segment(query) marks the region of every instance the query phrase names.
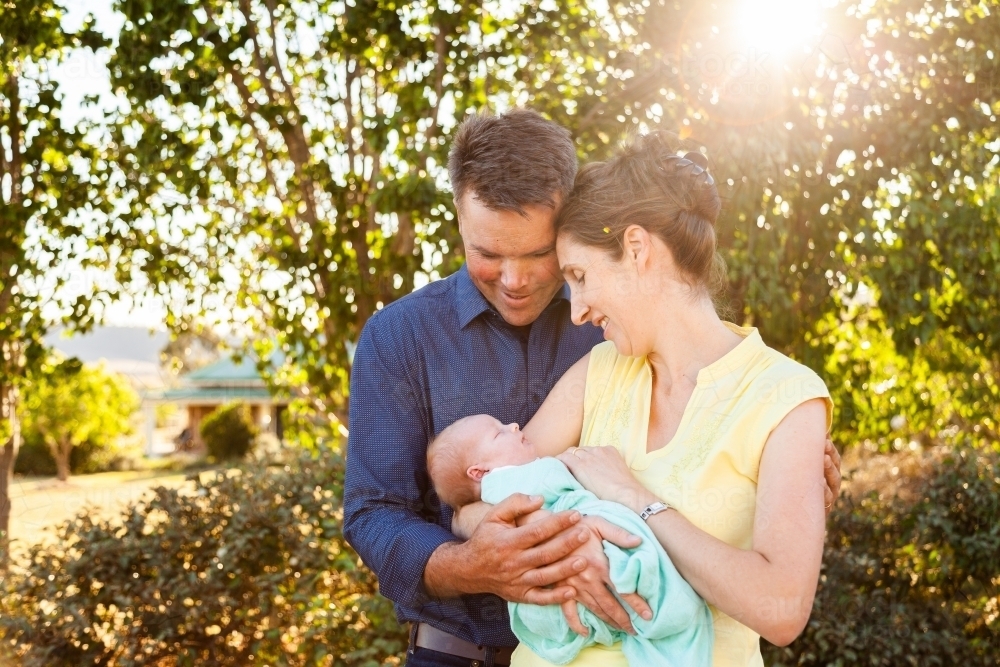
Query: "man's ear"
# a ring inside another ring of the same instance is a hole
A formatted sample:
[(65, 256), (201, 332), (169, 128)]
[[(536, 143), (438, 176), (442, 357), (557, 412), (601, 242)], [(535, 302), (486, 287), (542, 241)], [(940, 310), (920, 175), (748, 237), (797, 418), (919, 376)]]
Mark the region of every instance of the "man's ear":
[(472, 479), (477, 482), (481, 482), (482, 478), (491, 471), (490, 470), (478, 465), (473, 465), (468, 468), (467, 473), (468, 477)]

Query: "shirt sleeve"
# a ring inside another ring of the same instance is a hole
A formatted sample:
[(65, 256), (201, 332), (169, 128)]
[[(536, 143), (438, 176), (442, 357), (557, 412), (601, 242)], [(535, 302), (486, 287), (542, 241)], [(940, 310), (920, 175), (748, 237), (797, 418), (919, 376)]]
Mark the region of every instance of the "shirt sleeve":
[(757, 417), (747, 442), (753, 444), (743, 449), (739, 466), (746, 476), (756, 480), (758, 476), (761, 457), (767, 441), (771, 434), (794, 409), (807, 401), (819, 398), (824, 401), (826, 408), (825, 430), (829, 433), (832, 423), (833, 405), (828, 389), (820, 377), (810, 369), (795, 362), (788, 360), (772, 376), (760, 383), (767, 390), (761, 392), (761, 398), (755, 406)]
[(378, 577), (381, 594), (395, 602), (414, 609), (433, 600), (423, 585), (424, 569), (432, 553), (442, 544), (456, 539), (448, 530), (433, 522), (438, 508), (431, 490), (426, 469), (426, 446), (431, 433), (422, 395), (415, 390), (412, 375), (418, 372), (418, 360), (384, 319), (376, 316), (370, 320), (360, 336), (351, 371), (348, 447), (344, 489), (344, 536)]

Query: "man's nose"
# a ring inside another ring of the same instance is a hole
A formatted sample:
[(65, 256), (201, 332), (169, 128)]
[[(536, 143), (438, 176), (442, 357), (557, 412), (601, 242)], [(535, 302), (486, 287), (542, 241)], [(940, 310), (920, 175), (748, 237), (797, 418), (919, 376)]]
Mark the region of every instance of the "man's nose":
[(518, 292), (523, 290), (529, 283), (529, 272), (523, 268), (520, 262), (514, 261), (507, 261), (502, 264), (500, 281), (504, 288), (510, 292)]

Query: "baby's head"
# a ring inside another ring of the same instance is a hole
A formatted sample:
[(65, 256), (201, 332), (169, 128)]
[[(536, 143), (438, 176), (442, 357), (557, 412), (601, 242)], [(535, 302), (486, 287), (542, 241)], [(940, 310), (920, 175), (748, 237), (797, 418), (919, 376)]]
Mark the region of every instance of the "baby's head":
[(516, 423), (505, 425), (487, 414), (469, 416), (457, 421), (442, 431), (428, 446), (428, 471), (433, 485), (440, 499), (455, 509), (479, 500), (481, 496), (480, 483), (484, 475), (496, 467), (525, 464), (539, 458), (534, 445), (524, 437)]

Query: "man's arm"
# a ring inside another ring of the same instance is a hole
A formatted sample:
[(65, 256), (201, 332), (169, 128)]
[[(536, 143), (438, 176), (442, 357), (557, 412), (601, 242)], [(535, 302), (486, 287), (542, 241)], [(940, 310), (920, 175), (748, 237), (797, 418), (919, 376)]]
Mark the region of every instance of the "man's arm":
[(540, 589), (576, 573), (584, 560), (563, 560), (585, 540), (588, 532), (568, 530), (581, 518), (575, 513), (563, 512), (524, 529), (512, 525), (520, 514), (529, 513), (541, 506), (524, 498), (497, 505), (490, 520), (466, 544), (458, 544), (451, 532), (433, 522), (438, 506), (430, 504), (432, 496), (426, 469), (426, 450), (429, 416), (424, 397), (407, 376), (407, 353), (376, 316), (363, 331), (356, 350), (351, 377), (350, 428), (344, 498), (344, 536), (379, 578), (381, 592), (392, 601), (416, 608), (434, 598), (469, 593), (497, 593), (512, 600), (560, 603), (572, 589), (567, 587), (544, 592)]
[(392, 601), (417, 608), (430, 600), (421, 584), (424, 567), (431, 554), (442, 545), (455, 539), (448, 530), (428, 520), (436, 508), (429, 506), (425, 459), (427, 431), (422, 397), (415, 393), (407, 377), (406, 350), (392, 350), (397, 362), (390, 366), (383, 361), (387, 346), (398, 345), (375, 316), (361, 334), (352, 367), (348, 449), (344, 489), (344, 536), (365, 562), (378, 575), (381, 592)]

